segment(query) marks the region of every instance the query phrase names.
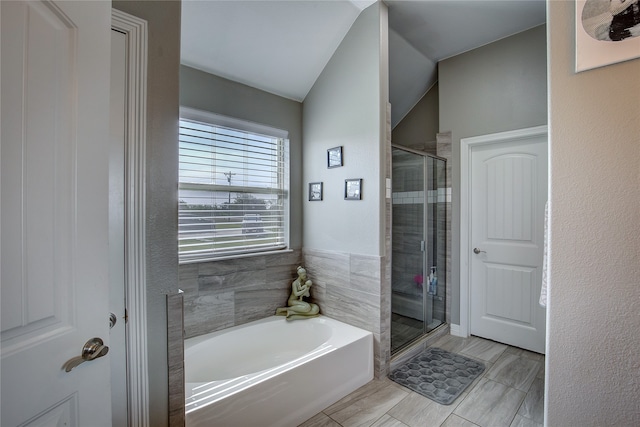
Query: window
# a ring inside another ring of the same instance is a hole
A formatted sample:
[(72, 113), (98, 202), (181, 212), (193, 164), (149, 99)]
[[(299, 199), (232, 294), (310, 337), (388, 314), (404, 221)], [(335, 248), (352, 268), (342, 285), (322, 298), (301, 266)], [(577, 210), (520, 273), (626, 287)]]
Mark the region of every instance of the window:
[(286, 248), (288, 243), (288, 182), (289, 176), (287, 132), (209, 113), (181, 107), (179, 131), (179, 257), (181, 262), (216, 259), (244, 254), (277, 250)]

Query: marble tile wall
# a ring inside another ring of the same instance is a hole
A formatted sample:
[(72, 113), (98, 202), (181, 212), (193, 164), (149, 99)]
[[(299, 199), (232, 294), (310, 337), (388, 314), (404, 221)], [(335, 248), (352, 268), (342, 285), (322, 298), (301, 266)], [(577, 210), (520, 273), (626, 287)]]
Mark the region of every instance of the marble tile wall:
[(273, 315), (278, 307), (285, 306), (290, 293), (291, 282), (296, 278), (295, 268), (301, 264), (301, 250), (295, 250), (281, 253), (218, 261), (179, 265), (179, 286), (184, 292), (184, 322), (185, 338), (197, 336), (267, 317)]

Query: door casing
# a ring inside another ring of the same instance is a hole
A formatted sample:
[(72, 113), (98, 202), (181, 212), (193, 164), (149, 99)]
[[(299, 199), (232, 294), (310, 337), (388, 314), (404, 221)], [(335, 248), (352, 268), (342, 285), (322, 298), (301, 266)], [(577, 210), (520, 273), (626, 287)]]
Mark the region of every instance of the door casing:
[(112, 29), (125, 34), (127, 47), (127, 90), (125, 96), (125, 120), (126, 124), (124, 145), (125, 155), (125, 163), (124, 167), (125, 179), (125, 297), (127, 313), (126, 347), (128, 419), (130, 426), (140, 426), (145, 427), (149, 425), (149, 408), (147, 338), (146, 285), (145, 179), (146, 139), (147, 37), (147, 21), (112, 8)]
[(472, 246), (471, 237), (471, 217), (470, 213), (471, 199), (471, 172), (470, 174), (472, 148), (482, 145), (504, 143), (512, 140), (525, 139), (547, 135), (548, 131), (547, 125), (480, 136), (461, 139), (461, 204), (460, 209), (461, 215), (460, 236), (460, 321), (459, 328), (455, 328), (455, 335), (467, 338), (470, 334), (470, 322), (471, 318), (470, 311), (470, 255)]

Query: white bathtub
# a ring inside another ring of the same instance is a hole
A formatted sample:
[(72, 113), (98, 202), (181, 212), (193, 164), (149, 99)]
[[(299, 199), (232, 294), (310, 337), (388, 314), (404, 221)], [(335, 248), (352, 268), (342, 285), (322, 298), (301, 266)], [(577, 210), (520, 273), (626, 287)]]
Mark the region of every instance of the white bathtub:
[(373, 337), (372, 333), (323, 316), (300, 320), (288, 321), (282, 316), (273, 316), (243, 325), (185, 340), (186, 423), (188, 427), (201, 426), (262, 426), (296, 426), (371, 380), (373, 376)]

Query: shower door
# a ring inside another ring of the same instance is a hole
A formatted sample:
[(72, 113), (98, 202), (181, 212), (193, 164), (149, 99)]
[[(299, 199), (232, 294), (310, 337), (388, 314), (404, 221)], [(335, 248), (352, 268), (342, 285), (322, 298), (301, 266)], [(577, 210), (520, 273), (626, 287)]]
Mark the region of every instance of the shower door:
[(395, 146), (392, 150), (392, 181), (393, 185), (392, 212), (392, 292), (391, 347), (392, 353), (396, 352), (445, 322), (445, 251), (446, 201), (445, 160), (415, 151)]

